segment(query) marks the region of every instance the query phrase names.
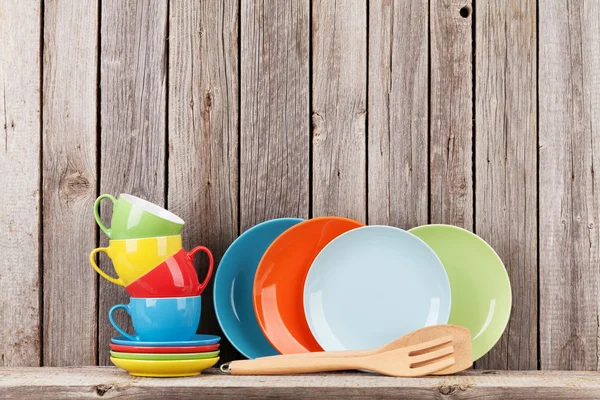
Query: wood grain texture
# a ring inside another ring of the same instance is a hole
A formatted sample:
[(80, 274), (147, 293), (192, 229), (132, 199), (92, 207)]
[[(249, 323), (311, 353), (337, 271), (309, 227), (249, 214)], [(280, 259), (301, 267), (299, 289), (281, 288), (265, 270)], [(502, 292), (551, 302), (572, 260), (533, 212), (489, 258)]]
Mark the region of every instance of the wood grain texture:
[(312, 41), (313, 45), (312, 62), (312, 141), (313, 145), (312, 194), (313, 216), (336, 215), (355, 219), (362, 222), (366, 222), (366, 111), (367, 69), (367, 31), (366, 1), (354, 0), (343, 2), (333, 2), (326, 0), (314, 0), (312, 7)]
[(96, 245), (96, 226), (91, 212), (96, 195), (96, 116), (98, 8), (95, 2), (45, 0), (44, 5), (43, 107), (43, 263), (44, 268), (43, 363), (50, 366), (79, 365), (95, 365), (97, 347), (96, 274), (91, 271), (87, 255)]
[[(113, 194), (128, 193), (164, 206), (166, 133), (167, 23), (168, 2), (164, 0), (137, 0), (124, 2), (114, 1), (102, 1), (101, 45), (100, 63), (101, 73), (101, 167), (100, 192)], [(110, 365), (109, 340), (117, 334), (108, 320), (108, 312), (114, 304), (127, 304), (130, 300), (124, 288), (99, 278), (99, 365)], [(100, 214), (108, 227), (112, 213), (111, 201), (103, 201)], [(129, 316), (124, 312), (116, 312), (117, 323), (133, 332)], [(113, 272), (112, 262), (105, 256), (100, 256), (101, 269)], [(100, 245), (108, 245), (108, 238), (100, 231)]]
[[(238, 70), (238, 24), (239, 4), (237, 0), (202, 2), (187, 0), (177, 0), (170, 3), (170, 14), (169, 121), (169, 184), (168, 193), (169, 207), (187, 222), (184, 232), (184, 246), (189, 249), (199, 244), (207, 246), (213, 254), (217, 263), (224, 252), (238, 234), (238, 116), (239, 75)], [(213, 283), (204, 291), (200, 332), (222, 335), (215, 317), (213, 305)], [(221, 348), (221, 358), (227, 360), (240, 357), (234, 348), (224, 341)]]
[(600, 2), (547, 0), (539, 4), (539, 180), (540, 318), (541, 369), (554, 369), (594, 370), (598, 368), (598, 278), (600, 258), (599, 251), (599, 180), (595, 170), (600, 163), (600, 76), (597, 69), (600, 63)]
[(40, 0), (22, 1), (13, 0), (0, 3), (0, 41), (2, 49), (0, 53), (0, 126), (2, 130), (0, 137), (0, 178), (2, 189), (0, 193), (0, 202), (3, 206), (0, 215), (0, 292), (0, 366), (38, 366), (40, 362), (40, 346), (41, 324), (39, 264), (40, 174), (41, 101), (40, 56), (41, 4)]
[(241, 232), (268, 219), (283, 217), (308, 217), (309, 191), (309, 45), (309, 0), (286, 2), (265, 2), (261, 0), (244, 0), (241, 6), (241, 73), (240, 202), (240, 218)]
[(537, 303), (537, 183), (535, 171), (537, 167), (536, 54), (536, 1), (491, 1), (478, 4), (476, 16), (476, 146), (475, 150), (476, 168), (476, 232), (494, 248), (505, 263), (512, 284), (513, 306), (508, 326), (500, 341), (484, 358), (476, 363), (480, 369), (537, 369)]
[(356, 372), (281, 376), (227, 376), (214, 369), (206, 370), (201, 376), (166, 379), (132, 377), (115, 367), (88, 367), (84, 368), (42, 368), (0, 369), (0, 396), (4, 399), (33, 400), (63, 398), (125, 398), (129, 399), (168, 398), (196, 400), (200, 396), (204, 399), (229, 399), (233, 398), (258, 399), (327, 399), (332, 398), (355, 399), (375, 398), (440, 399), (500, 399), (529, 400), (533, 398), (574, 400), (579, 399), (597, 399), (600, 388), (600, 376), (597, 372), (537, 371), (468, 371), (459, 375), (417, 378), (393, 378)]
[(428, 223), (428, 42), (428, 3), (419, 0), (403, 1), (388, 1), (370, 2), (369, 8), (368, 125), (368, 218), (369, 224), (387, 224), (407, 229)]
[(461, 8), (471, 9), (471, 1), (446, 0), (430, 1), (430, 50), (431, 54), (430, 91), (430, 222), (451, 224), (473, 230), (472, 128), (473, 124), (472, 117), (472, 14), (470, 10), (466, 18), (460, 15)]

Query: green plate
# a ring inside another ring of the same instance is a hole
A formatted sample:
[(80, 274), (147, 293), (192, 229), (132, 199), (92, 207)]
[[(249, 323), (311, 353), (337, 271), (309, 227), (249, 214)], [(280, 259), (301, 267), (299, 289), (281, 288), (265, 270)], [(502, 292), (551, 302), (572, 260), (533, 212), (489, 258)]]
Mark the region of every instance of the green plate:
[(181, 353), (175, 354), (165, 353), (161, 354), (155, 353), (134, 353), (116, 352), (111, 350), (110, 353), (113, 358), (127, 359), (138, 360), (179, 360), (202, 359), (208, 359), (218, 357), (220, 352), (219, 350), (211, 352), (195, 353)]
[(477, 360), (487, 353), (499, 340), (507, 325), (511, 311), (512, 297), (509, 278), (503, 263), (494, 250), (482, 239), (473, 233), (459, 227), (448, 225), (424, 225), (408, 231), (420, 238), (432, 248), (444, 265), (450, 282), (452, 301), (450, 315), (448, 323), (462, 326), (471, 330), (473, 362)]

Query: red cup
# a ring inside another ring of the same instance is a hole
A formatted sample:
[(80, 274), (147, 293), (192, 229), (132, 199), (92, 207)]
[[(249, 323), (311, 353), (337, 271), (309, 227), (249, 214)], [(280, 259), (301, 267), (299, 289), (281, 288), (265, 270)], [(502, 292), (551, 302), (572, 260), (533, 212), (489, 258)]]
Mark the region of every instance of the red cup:
[[(131, 297), (144, 298), (178, 297), (195, 296), (201, 295), (207, 284), (212, 274), (213, 266), (213, 257), (209, 249), (203, 246), (197, 246), (189, 252), (182, 249), (168, 259), (157, 266), (147, 273), (125, 287)], [(194, 267), (194, 255), (200, 251), (205, 252), (209, 259), (209, 266), (207, 274), (203, 282), (199, 283), (198, 277)]]

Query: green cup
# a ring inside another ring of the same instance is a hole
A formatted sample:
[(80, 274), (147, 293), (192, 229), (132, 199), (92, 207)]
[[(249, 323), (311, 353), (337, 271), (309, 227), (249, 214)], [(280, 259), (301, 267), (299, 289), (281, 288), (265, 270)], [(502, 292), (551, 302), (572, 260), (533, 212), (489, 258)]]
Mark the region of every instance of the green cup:
[[(121, 194), (118, 199), (109, 194), (103, 194), (96, 199), (94, 206), (94, 213), (96, 221), (105, 234), (112, 240), (134, 239), (154, 237), (180, 235), (185, 223), (180, 217), (157, 205), (137, 197), (126, 194)], [(102, 199), (109, 198), (113, 204), (113, 211), (110, 227), (105, 226), (99, 215), (99, 206)]]

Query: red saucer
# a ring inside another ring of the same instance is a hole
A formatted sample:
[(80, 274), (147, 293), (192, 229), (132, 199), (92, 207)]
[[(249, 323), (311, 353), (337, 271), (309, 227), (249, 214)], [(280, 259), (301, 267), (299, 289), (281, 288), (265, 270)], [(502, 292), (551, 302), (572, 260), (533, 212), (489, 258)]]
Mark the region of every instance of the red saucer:
[(148, 347), (124, 345), (115, 344), (111, 342), (109, 343), (110, 347), (113, 351), (131, 353), (169, 353), (173, 354), (180, 353), (198, 353), (215, 351), (219, 349), (220, 344), (218, 343), (210, 345), (198, 346), (179, 346), (175, 347), (171, 346), (161, 347)]

